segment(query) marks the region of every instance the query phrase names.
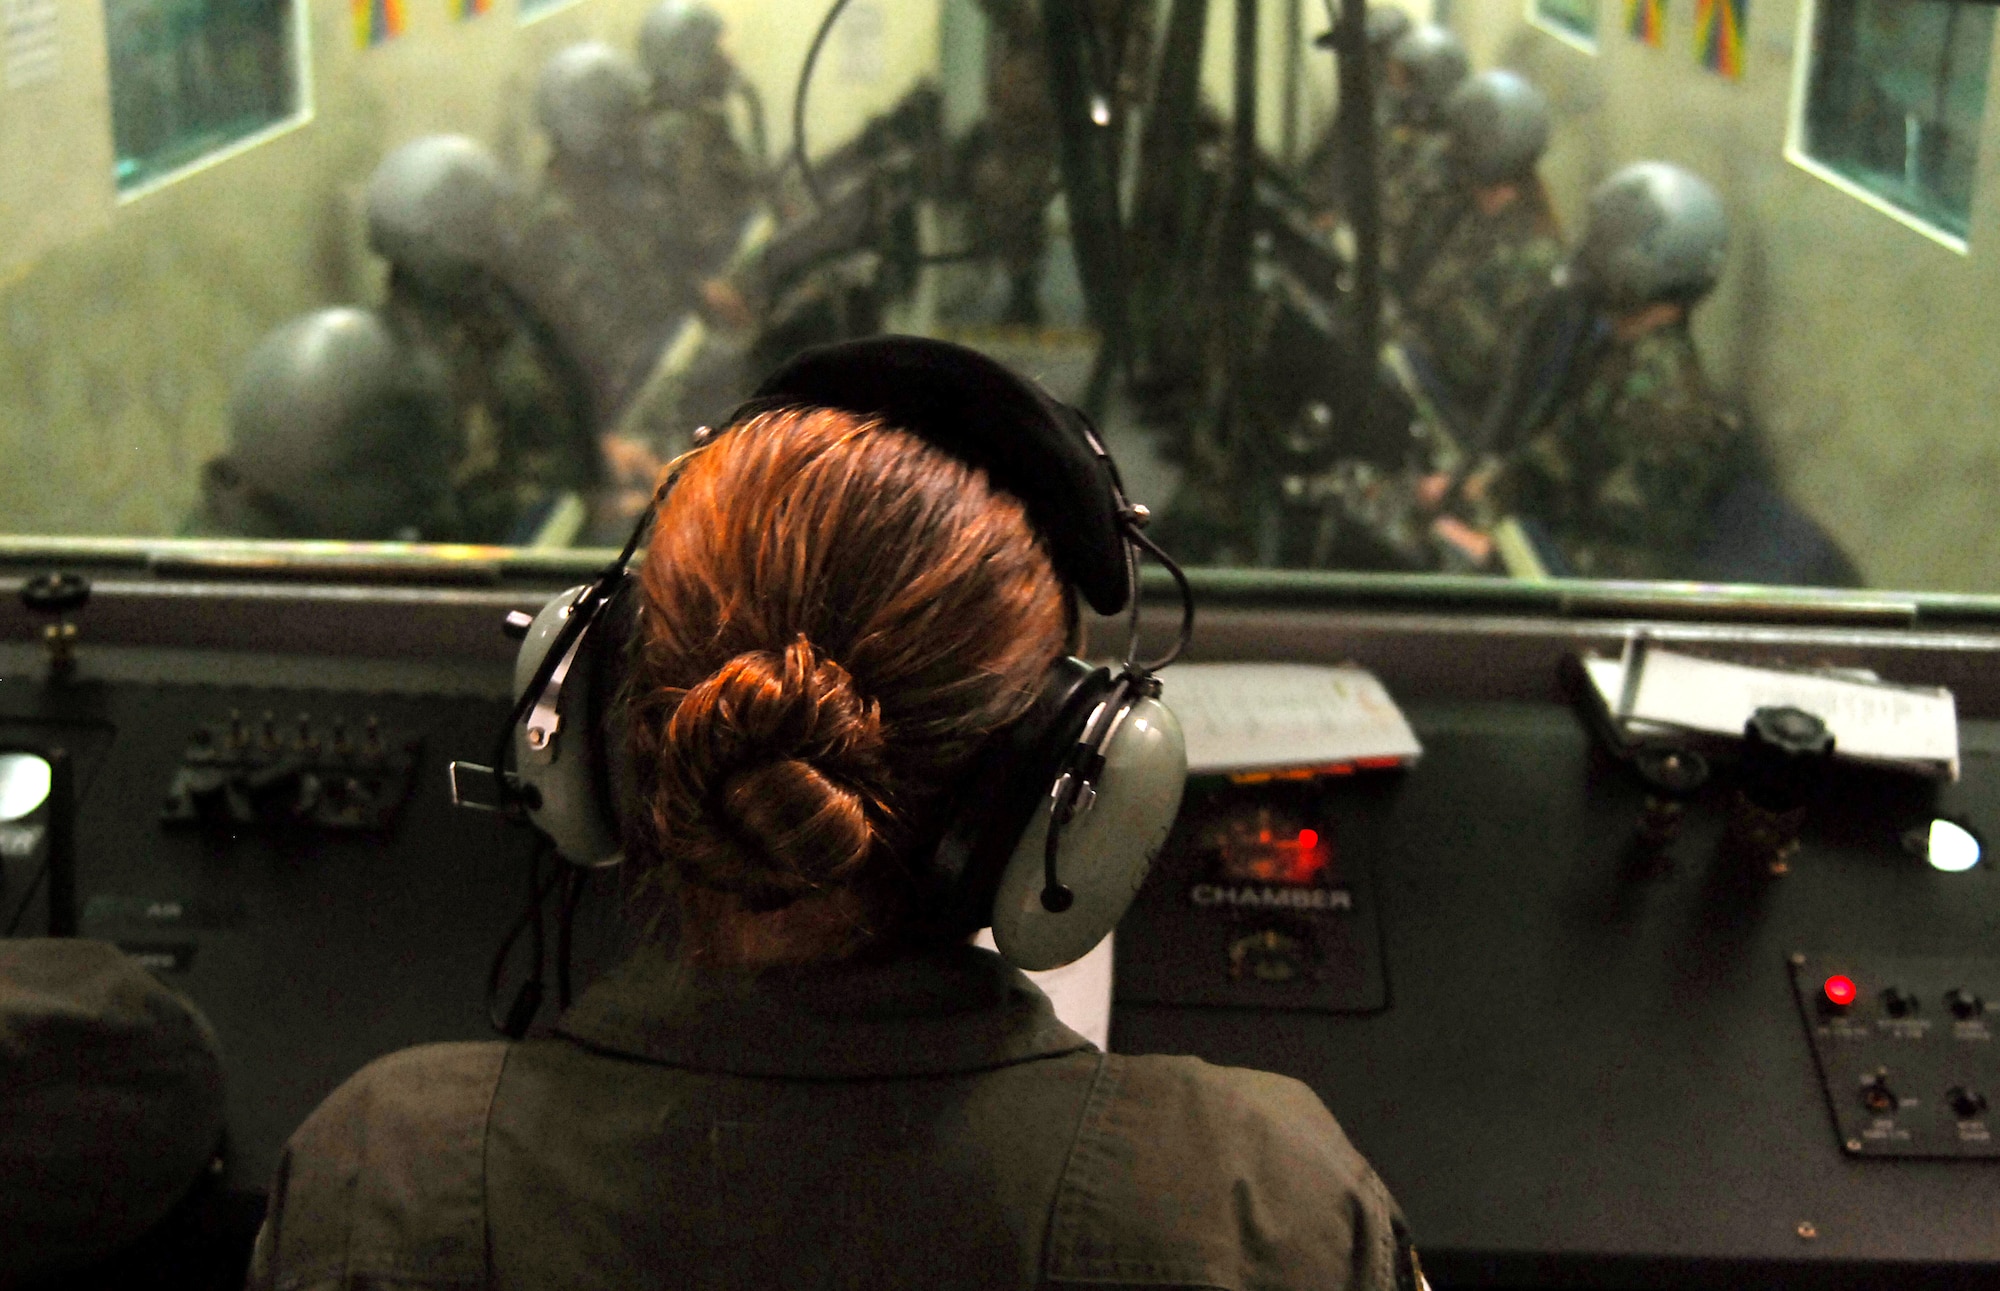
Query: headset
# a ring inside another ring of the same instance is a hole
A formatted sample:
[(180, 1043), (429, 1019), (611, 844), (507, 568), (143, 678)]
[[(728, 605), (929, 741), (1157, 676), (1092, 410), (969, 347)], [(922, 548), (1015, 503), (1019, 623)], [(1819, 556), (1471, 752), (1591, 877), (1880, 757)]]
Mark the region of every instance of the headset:
[[(922, 337), (880, 336), (805, 351), (778, 370), (717, 431), (705, 426), (695, 434), (696, 453), (761, 413), (788, 407), (838, 409), (901, 429), (987, 475), (993, 486), (1021, 500), (1059, 575), (1100, 614), (1129, 613), (1125, 658), (1115, 670), (1064, 656), (1049, 668), (1028, 714), (992, 736), (976, 755), (947, 812), (942, 839), (920, 872), (926, 930), (958, 939), (991, 925), (997, 948), (1015, 966), (1037, 971), (1079, 959), (1111, 931), (1140, 887), (1178, 812), (1186, 775), (1184, 739), (1154, 674), (1178, 657), (1193, 631), (1192, 591), (1181, 569), (1143, 531), (1150, 513), (1128, 501), (1115, 464), (1086, 416), (973, 349)], [(636, 634), (638, 596), (628, 565), (674, 482), (671, 470), (619, 555), (594, 581), (551, 597), (529, 623), (514, 666), (518, 698), (495, 758), (503, 809), (517, 808), (573, 867), (605, 868), (622, 861), (620, 803), (634, 800), (624, 745), (623, 662)], [(1169, 569), (1183, 601), (1175, 646), (1162, 658), (1140, 662), (1138, 569), (1144, 553)]]

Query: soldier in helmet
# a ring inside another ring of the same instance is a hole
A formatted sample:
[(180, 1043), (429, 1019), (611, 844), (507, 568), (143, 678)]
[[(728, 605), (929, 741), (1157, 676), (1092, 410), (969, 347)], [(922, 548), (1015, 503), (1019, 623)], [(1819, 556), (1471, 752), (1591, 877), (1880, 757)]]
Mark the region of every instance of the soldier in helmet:
[(508, 258), (506, 215), (512, 187), (491, 154), (462, 135), (420, 138), (389, 153), (372, 176), (367, 195), (368, 243), (391, 268), (383, 316), (398, 337), (436, 362), (448, 378), (460, 430), (450, 474), (462, 540), (525, 543), (563, 494), (590, 492), (600, 474), (588, 392), (580, 368), (503, 277)]
[[(958, 162), (973, 244), (992, 254), (1006, 274), (1009, 289), (1001, 321), (1035, 325), (1043, 318), (1039, 290), (1048, 245), (1046, 211), (1060, 187), (1059, 126), (1051, 87), (1046, 34), (1039, 5), (1030, 0), (977, 0), (988, 22), (986, 117), (965, 139)], [(1104, 117), (1098, 124), (1118, 137), (1132, 105), (1139, 99), (1152, 46), (1152, 5), (1128, 0), (1089, 0), (1080, 6), (1081, 19), (1096, 41), (1095, 58), (1108, 83), (1102, 86)]]
[(1552, 214), (1535, 169), (1551, 132), (1547, 102), (1535, 87), (1513, 72), (1494, 69), (1469, 78), (1452, 94), (1441, 114), (1445, 132), (1442, 172), (1451, 190), (1420, 217), (1403, 266), (1406, 272), (1395, 333), (1426, 381), (1429, 395), (1462, 431), (1476, 426), (1500, 379), (1511, 342), (1540, 298), (1548, 292), (1562, 255)]
[(280, 326), (252, 350), (230, 405), (230, 450), (204, 466), (200, 512), (188, 527), (197, 534), (279, 539), (418, 540), (452, 535), (457, 528), (447, 479), (458, 450), (450, 390), (443, 371), (408, 348), (380, 317), (369, 311), (345, 307), (316, 311)]
[[(1352, 188), (1351, 161), (1345, 156), (1345, 125), (1338, 118), (1329, 122), (1298, 167), (1303, 192), (1317, 208), (1342, 209)], [(1393, 46), (1415, 26), (1407, 10), (1397, 5), (1379, 0), (1367, 7), (1364, 33), (1370, 64), (1379, 78)], [(1378, 90), (1375, 100), (1375, 127), (1378, 138), (1394, 124), (1396, 102), (1390, 94)], [(1332, 48), (1336, 38), (1331, 30), (1318, 37), (1315, 43), (1324, 48)]]
[(1412, 28), (1390, 47), (1382, 85), (1392, 123), (1381, 134), (1377, 157), (1378, 191), (1381, 219), (1381, 259), (1383, 272), (1391, 281), (1405, 273), (1406, 249), (1425, 210), (1448, 194), (1449, 186), (1441, 162), (1446, 143), (1442, 109), (1469, 72), (1469, 59), (1462, 43), (1450, 31), (1433, 23)]
[(1512, 514), (1532, 521), (1570, 573), (1592, 577), (1649, 578), (1686, 577), (1719, 502), (1752, 468), (1754, 457), (1747, 435), (1708, 386), (1689, 329), (1689, 312), (1713, 289), (1721, 273), (1728, 232), (1724, 208), (1715, 190), (1693, 173), (1663, 162), (1643, 162), (1621, 169), (1592, 193), (1583, 241), (1566, 268), (1567, 285), (1537, 312), (1488, 417), (1488, 441), (1501, 457), (1489, 488), (1470, 487), (1470, 497), (1486, 493), (1490, 514)]
[(599, 427), (614, 425), (695, 298), (688, 267), (663, 255), (659, 223), (663, 215), (642, 168), (643, 126), (650, 85), (635, 60), (599, 41), (565, 47), (546, 62), (539, 76), (534, 105), (550, 144), (550, 155), (522, 228), (518, 258), (522, 292), (549, 322), (584, 369)]
[(666, 254), (683, 258), (696, 278), (706, 280), (722, 269), (736, 248), (757, 200), (761, 179), (758, 164), (737, 144), (726, 107), (726, 96), (742, 82), (723, 45), (723, 20), (707, 5), (689, 0), (663, 0), (647, 13), (639, 32), (638, 53), (649, 82), (649, 103), (642, 131), (642, 162), (662, 208), (659, 230), (667, 242)]

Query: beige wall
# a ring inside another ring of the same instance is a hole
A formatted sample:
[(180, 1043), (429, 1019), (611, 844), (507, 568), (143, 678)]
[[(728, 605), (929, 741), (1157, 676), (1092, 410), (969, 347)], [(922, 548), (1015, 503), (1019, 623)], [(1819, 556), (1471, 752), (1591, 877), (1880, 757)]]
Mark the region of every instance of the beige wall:
[(1556, 105), (1558, 124), (1545, 172), (1570, 229), (1576, 231), (1590, 185), (1626, 162), (1652, 156), (1686, 165), (1716, 183), (1730, 207), (1736, 232), (1723, 285), (1697, 316), (1697, 338), (1716, 384), (1749, 407), (1767, 431), (1789, 492), (1850, 548), (1872, 586), (2000, 592), (2000, 296), (2000, 208), (1994, 170), (2000, 163), (2000, 84), (1990, 89), (1968, 255), (1947, 248), (1785, 160), (1801, 0), (1750, 0), (1746, 68), (1736, 83), (1709, 73), (1695, 61), (1692, 0), (1669, 0), (1665, 47), (1649, 50), (1623, 33), (1623, 0), (1601, 0), (1599, 49), (1586, 54), (1527, 24), (1521, 0), (1455, 0), (1453, 22), (1474, 52), (1475, 66), (1510, 65), (1541, 83)]
[[(373, 298), (379, 273), (360, 242), (358, 192), (386, 149), (426, 132), (461, 131), (489, 141), (509, 163), (529, 169), (540, 160), (529, 108), (533, 72), (545, 56), (571, 41), (597, 36), (628, 48), (650, 0), (579, 0), (522, 24), (515, 0), (494, 0), (492, 13), (460, 23), (445, 0), (406, 0), (408, 31), (369, 51), (354, 48), (346, 0), (310, 0), (311, 114), (300, 124), (123, 202), (114, 195), (101, 18), (96, 0), (61, 0), (60, 76), (12, 90), (0, 81), (0, 533), (164, 534), (174, 532), (192, 503), (199, 464), (223, 447), (229, 382), (249, 348), (276, 323), (317, 305)], [(936, 0), (854, 0), (831, 40), (813, 96), (814, 150), (836, 143), (937, 64)], [(774, 148), (788, 145), (791, 90), (823, 6), (794, 0), (712, 0), (731, 22), (732, 49), (765, 98)]]

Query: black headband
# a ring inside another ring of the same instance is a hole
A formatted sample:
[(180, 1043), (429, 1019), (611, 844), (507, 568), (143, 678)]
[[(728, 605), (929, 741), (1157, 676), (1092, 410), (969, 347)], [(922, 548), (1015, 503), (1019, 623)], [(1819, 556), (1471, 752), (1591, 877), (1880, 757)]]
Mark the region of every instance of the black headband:
[(781, 407), (825, 407), (878, 419), (909, 432), (987, 475), (993, 485), (1020, 500), (1059, 572), (1098, 613), (1113, 615), (1129, 604), (1127, 548), (1120, 516), (1122, 493), (1113, 462), (1103, 451), (1084, 416), (994, 360), (962, 345), (913, 336), (878, 336), (804, 351), (767, 378), (731, 422)]

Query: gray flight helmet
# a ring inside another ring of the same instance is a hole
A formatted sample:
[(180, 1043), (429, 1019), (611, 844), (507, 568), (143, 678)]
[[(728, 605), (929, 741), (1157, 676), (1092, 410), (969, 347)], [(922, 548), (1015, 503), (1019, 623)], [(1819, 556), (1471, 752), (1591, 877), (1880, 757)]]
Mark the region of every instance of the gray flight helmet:
[(1470, 59), (1462, 43), (1451, 31), (1433, 23), (1415, 26), (1390, 46), (1389, 62), (1402, 69), (1408, 83), (1403, 95), (1404, 113), (1410, 120), (1430, 121), (1469, 73)]
[(626, 159), (647, 102), (648, 82), (636, 60), (605, 43), (593, 41), (570, 45), (547, 59), (538, 78), (535, 97), (536, 114), (557, 153), (592, 165), (614, 165)]
[(1466, 183), (1478, 188), (1531, 177), (1549, 142), (1551, 127), (1548, 100), (1534, 85), (1515, 72), (1495, 68), (1478, 74), (1463, 82), (1447, 100), (1440, 116), (1450, 138), (1452, 170)]
[(454, 424), (450, 391), (441, 369), (414, 356), (377, 314), (364, 309), (338, 307), (315, 311), (279, 326), (253, 349), (237, 382), (230, 409), (231, 446), (227, 456), (208, 466), (211, 511), (254, 517), (256, 523), (234, 526), (267, 536), (377, 540), (420, 534), (439, 512), (447, 493)]
[(1375, 3), (1367, 7), (1364, 30), (1366, 40), (1374, 57), (1385, 57), (1394, 44), (1410, 31), (1414, 24), (1407, 10), (1395, 4)]
[(648, 12), (639, 30), (638, 57), (651, 81), (654, 102), (668, 106), (692, 106), (717, 100), (727, 93), (735, 77), (735, 70), (722, 47), (723, 21), (708, 5), (688, 0), (663, 0)]
[(367, 189), (367, 225), (369, 246), (426, 290), (441, 295), (462, 295), (498, 267), (505, 258), (504, 208), (511, 195), (511, 183), (496, 159), (475, 141), (460, 135), (431, 135), (407, 143), (389, 153), (376, 168)]
[(1597, 187), (1590, 196), (1587, 227), (1567, 272), (1572, 284), (1612, 308), (1631, 308), (1658, 301), (1676, 301), (1691, 305), (1712, 291), (1722, 273), (1728, 238), (1728, 222), (1723, 202), (1714, 188), (1694, 173), (1666, 162), (1648, 161), (1626, 166)]

